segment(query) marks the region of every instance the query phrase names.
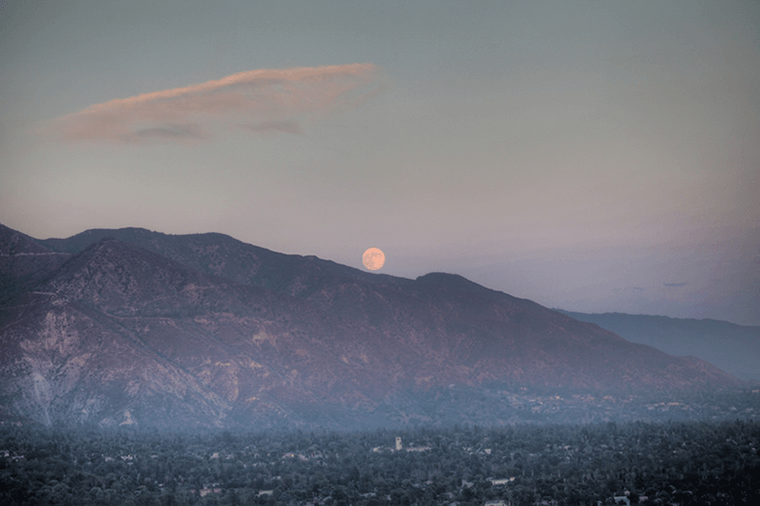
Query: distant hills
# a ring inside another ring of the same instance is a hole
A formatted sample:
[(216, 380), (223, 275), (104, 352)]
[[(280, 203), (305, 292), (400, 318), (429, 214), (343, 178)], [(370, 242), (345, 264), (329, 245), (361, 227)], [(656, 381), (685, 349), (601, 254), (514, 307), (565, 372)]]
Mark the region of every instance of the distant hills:
[(601, 398), (613, 403), (639, 395), (732, 391), (742, 383), (705, 361), (675, 357), (647, 345), (631, 343), (612, 332), (526, 300), (480, 286), (455, 274), (431, 273), (414, 280), (366, 272), (311, 256), (285, 255), (247, 244), (221, 234), (168, 235), (137, 228), (87, 231), (67, 239), (37, 240), (0, 225), (0, 416), (43, 423), (170, 426), (228, 426), (365, 427), (391, 424), (508, 423), (529, 419), (562, 421), (606, 419), (610, 407), (598, 408)]
[(631, 342), (649, 345), (676, 356), (694, 356), (709, 362), (740, 379), (760, 381), (760, 326), (741, 326), (727, 322), (707, 319), (679, 319), (662, 316), (634, 315), (618, 313), (590, 314), (556, 310), (581, 321), (594, 323), (623, 337)]

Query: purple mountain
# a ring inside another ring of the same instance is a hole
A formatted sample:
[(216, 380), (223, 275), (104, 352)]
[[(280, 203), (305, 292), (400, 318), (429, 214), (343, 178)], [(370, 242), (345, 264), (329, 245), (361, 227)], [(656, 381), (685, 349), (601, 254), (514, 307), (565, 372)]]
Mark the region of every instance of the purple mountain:
[(554, 390), (582, 395), (611, 395), (735, 388), (741, 382), (701, 360), (672, 356), (528, 301), (483, 287), (454, 274), (432, 273), (413, 280), (368, 273), (319, 258), (280, 254), (218, 234), (171, 236), (141, 229), (91, 230), (67, 239), (36, 240), (2, 226), (0, 236), (2, 296), (0, 300), (0, 415), (45, 423), (228, 426), (267, 426), (283, 423), (299, 426), (362, 426), (412, 422), (449, 423), (452, 411), (460, 414), (454, 421), (515, 422), (513, 402), (492, 393)]

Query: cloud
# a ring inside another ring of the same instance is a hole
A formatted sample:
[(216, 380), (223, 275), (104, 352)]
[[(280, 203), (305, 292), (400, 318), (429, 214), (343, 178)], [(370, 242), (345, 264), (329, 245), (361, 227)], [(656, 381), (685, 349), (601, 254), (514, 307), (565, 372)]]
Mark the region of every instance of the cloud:
[(683, 287), (687, 285), (689, 283), (685, 282), (681, 282), (677, 283), (664, 283), (664, 286), (667, 287)]
[(174, 143), (194, 143), (210, 139), (214, 130), (220, 128), (238, 128), (258, 134), (302, 133), (302, 125), (315, 121), (327, 114), (353, 108), (379, 93), (385, 88), (379, 68), (370, 63), (303, 68), (256, 70), (231, 75), (223, 78), (185, 87), (153, 92), (123, 99), (115, 99), (51, 121), (44, 127), (65, 142), (102, 142), (119, 144)]

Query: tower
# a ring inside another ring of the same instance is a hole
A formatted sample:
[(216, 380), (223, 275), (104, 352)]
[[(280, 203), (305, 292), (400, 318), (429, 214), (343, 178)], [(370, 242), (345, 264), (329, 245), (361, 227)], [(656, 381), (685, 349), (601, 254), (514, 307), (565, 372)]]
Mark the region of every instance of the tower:
[(398, 451), (402, 450), (402, 442), (401, 437), (396, 437), (395, 440), (395, 449)]

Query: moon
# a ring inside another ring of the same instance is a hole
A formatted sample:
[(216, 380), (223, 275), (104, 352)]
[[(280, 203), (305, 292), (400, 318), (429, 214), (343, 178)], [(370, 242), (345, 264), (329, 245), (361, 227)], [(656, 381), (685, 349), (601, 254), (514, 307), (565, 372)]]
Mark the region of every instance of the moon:
[(380, 249), (375, 247), (371, 247), (364, 252), (362, 256), (362, 261), (365, 267), (370, 270), (374, 271), (380, 269), (384, 265), (385, 259), (385, 255)]

